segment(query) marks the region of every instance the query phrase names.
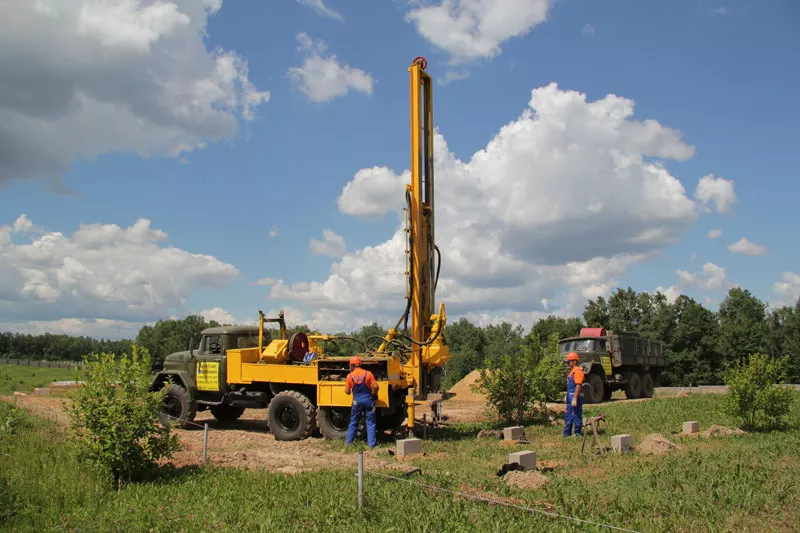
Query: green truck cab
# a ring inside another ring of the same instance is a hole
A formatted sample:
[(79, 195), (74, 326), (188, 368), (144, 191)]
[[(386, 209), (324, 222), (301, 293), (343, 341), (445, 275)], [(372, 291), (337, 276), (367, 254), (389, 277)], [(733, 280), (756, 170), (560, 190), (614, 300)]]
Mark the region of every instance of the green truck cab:
[[(174, 423), (185, 428), (191, 426), (197, 412), (209, 410), (216, 419), (223, 421), (237, 420), (247, 408), (264, 408), (270, 398), (269, 390), (236, 390), (227, 384), (226, 353), (228, 349), (258, 347), (259, 326), (222, 326), (203, 329), (198, 345), (187, 350), (170, 354), (164, 360), (163, 367), (154, 374), (151, 390), (161, 389), (166, 382), (170, 382), (161, 415), (161, 423)], [(271, 334), (265, 329), (263, 343), (265, 347), (271, 340)]]
[(624, 390), (628, 399), (653, 397), (654, 388), (660, 381), (660, 374), (666, 363), (665, 350), (662, 342), (637, 335), (608, 331), (603, 328), (582, 328), (579, 336), (559, 340), (559, 351), (564, 356), (573, 351), (579, 354), (580, 360), (579, 365), (586, 375), (583, 389), (585, 403), (596, 403), (609, 400), (613, 391)]

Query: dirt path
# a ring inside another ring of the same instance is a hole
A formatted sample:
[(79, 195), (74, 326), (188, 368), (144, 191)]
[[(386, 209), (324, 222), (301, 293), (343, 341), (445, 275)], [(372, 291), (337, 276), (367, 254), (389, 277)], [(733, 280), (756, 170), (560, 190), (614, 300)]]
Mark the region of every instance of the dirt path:
[[(216, 421), (209, 412), (199, 413), (195, 420), (199, 427), (192, 429), (175, 429), (183, 448), (171, 460), (177, 466), (198, 465), (202, 463), (203, 433), (202, 424), (209, 423), (207, 459), (210, 464), (244, 468), (250, 470), (266, 469), (275, 472), (290, 474), (318, 470), (355, 469), (357, 464), (357, 455), (353, 452), (347, 453), (329, 450), (318, 438), (287, 442), (278, 441), (268, 432), (265, 417), (265, 410), (246, 410), (241, 419), (235, 422), (223, 423)], [(63, 408), (64, 398), (19, 394), (12, 396), (1, 396), (0, 400), (14, 402), (40, 416), (54, 421), (66, 428), (69, 424), (69, 419)], [(412, 468), (390, 455), (385, 448), (364, 451), (365, 469), (395, 469), (406, 472)]]

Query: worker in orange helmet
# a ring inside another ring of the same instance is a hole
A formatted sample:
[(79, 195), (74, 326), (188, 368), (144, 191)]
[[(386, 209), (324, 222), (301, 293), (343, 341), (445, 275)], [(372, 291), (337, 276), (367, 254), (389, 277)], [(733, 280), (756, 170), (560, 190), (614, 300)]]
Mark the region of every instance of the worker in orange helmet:
[(582, 437), (582, 418), (583, 396), (581, 393), (582, 386), (584, 382), (584, 373), (578, 365), (579, 359), (579, 354), (575, 352), (571, 352), (566, 356), (566, 361), (570, 369), (567, 379), (567, 394), (566, 403), (565, 424), (563, 432), (564, 438), (572, 435), (574, 426), (574, 435), (578, 437)]
[(375, 402), (378, 391), (378, 385), (373, 374), (361, 366), (362, 362), (360, 356), (353, 356), (350, 360), (350, 367), (351, 371), (347, 376), (345, 386), (345, 394), (353, 394), (350, 421), (346, 438), (346, 445), (350, 444), (354, 441), (357, 429), (362, 413), (366, 415), (367, 441), (369, 447), (373, 448), (377, 445), (375, 411)]

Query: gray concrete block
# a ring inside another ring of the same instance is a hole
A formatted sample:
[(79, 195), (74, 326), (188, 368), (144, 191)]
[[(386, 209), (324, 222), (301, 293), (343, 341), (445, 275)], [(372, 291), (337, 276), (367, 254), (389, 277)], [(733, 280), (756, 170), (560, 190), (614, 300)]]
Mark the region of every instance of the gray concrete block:
[(620, 453), (631, 450), (633, 446), (632, 436), (627, 434), (623, 434), (619, 435), (611, 436), (611, 444), (613, 450)]
[(518, 464), (527, 470), (536, 470), (536, 451), (522, 451), (509, 454), (508, 464)]
[(400, 457), (416, 454), (422, 454), (422, 440), (415, 438), (411, 438), (407, 439), (397, 440), (397, 455)]
[(699, 421), (689, 421), (683, 423), (683, 433), (690, 434), (699, 432)]
[(503, 434), (505, 440), (520, 440), (524, 438), (524, 427), (522, 426), (504, 427)]

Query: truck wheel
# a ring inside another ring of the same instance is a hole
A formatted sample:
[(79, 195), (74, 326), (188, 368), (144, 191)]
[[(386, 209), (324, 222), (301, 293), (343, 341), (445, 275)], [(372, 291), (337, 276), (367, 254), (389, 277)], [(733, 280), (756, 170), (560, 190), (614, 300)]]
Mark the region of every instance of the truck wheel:
[(647, 398), (652, 398), (654, 391), (654, 380), (649, 372), (642, 373), (642, 397)]
[(611, 400), (612, 393), (612, 389), (610, 385), (608, 383), (604, 383), (603, 402), (607, 402)]
[(197, 411), (197, 405), (191, 401), (185, 388), (176, 384), (171, 384), (168, 388), (160, 414), (160, 420), (163, 425), (167, 426), (175, 424), (182, 428), (187, 429), (191, 427)]
[(335, 440), (345, 440), (349, 425), (351, 411), (349, 408), (333, 407), (320, 407), (317, 411), (317, 425), (320, 431), (325, 438)]
[(220, 406), (211, 406), (210, 410), (212, 414), (217, 420), (225, 422), (226, 421), (234, 421), (241, 417), (244, 412), (244, 408), (239, 408), (226, 405), (222, 405)]
[(585, 403), (590, 404), (598, 403), (602, 400), (604, 389), (603, 379), (598, 374), (591, 373), (586, 376), (586, 383), (584, 393)]
[(629, 399), (637, 399), (641, 397), (642, 391), (642, 381), (640, 375), (636, 372), (631, 372), (629, 378), (628, 383), (625, 389), (626, 397)]
[(315, 408), (309, 399), (298, 391), (281, 391), (270, 401), (268, 409), (268, 419), (269, 427), (276, 440), (282, 441), (301, 440), (310, 436), (316, 428)]

